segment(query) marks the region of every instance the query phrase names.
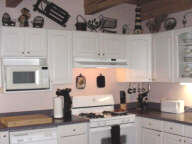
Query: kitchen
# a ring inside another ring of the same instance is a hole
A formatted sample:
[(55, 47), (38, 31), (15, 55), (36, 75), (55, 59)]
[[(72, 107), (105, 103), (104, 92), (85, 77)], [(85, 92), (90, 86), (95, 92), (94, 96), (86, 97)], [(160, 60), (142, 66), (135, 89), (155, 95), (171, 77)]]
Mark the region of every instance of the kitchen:
[[(51, 91), (44, 91), (22, 92), (17, 92), (3, 93), (3, 89), (1, 90), (2, 92), (0, 95), (1, 100), (0, 109), (0, 113), (17, 112), (26, 111), (45, 110), (53, 108), (53, 97), (55, 97), (55, 93), (58, 88), (65, 88), (69, 87), (72, 88), (71, 96), (94, 95), (99, 95), (112, 93), (114, 97), (116, 105), (120, 102), (119, 97), (119, 91), (123, 90), (127, 91), (129, 84), (127, 83), (116, 83), (116, 70), (112, 68), (108, 69), (91, 69), (77, 68), (73, 69), (72, 84), (57, 84), (53, 86)], [(180, 86), (179, 84), (171, 83), (152, 83), (151, 86), (151, 92), (150, 101), (159, 103), (161, 99), (184, 99), (186, 106), (191, 106), (190, 91), (184, 86)], [(116, 30), (120, 33), (121, 31), (121, 26), (125, 23), (130, 24), (130, 29), (133, 30), (134, 28), (135, 14), (134, 12), (136, 6), (124, 4), (112, 8), (102, 12), (102, 14), (108, 15), (110, 17), (116, 17), (119, 19), (120, 25)], [(71, 12), (71, 15), (75, 15), (71, 19), (67, 24), (68, 26), (63, 30), (74, 30), (75, 28), (74, 23), (75, 25), (75, 16), (79, 14), (79, 13), (83, 14), (84, 10), (83, 11), (83, 0), (75, 4), (67, 1), (63, 4), (58, 1), (61, 6)], [(4, 8), (4, 4), (2, 0), (1, 9), (1, 15), (6, 11), (10, 13), (13, 17), (17, 18), (20, 13), (20, 9), (24, 7), (31, 9), (34, 2), (28, 1), (24, 1), (16, 8)], [(80, 90), (76, 89), (75, 81), (77, 76), (81, 73), (86, 76), (87, 82), (86, 88), (84, 90)], [(101, 73), (105, 75), (106, 81), (106, 88), (97, 88), (96, 83), (96, 77)], [(47, 22), (45, 28), (48, 29), (61, 29), (61, 27), (48, 19), (45, 18)], [(137, 97), (133, 95), (131, 96), (127, 94), (127, 102), (135, 102)], [(183, 13), (174, 14), (178, 19), (182, 19)], [(123, 13), (127, 13), (128, 18), (122, 17)], [(182, 28), (182, 24), (177, 24), (178, 28)], [(34, 16), (35, 15), (39, 14), (34, 12)], [(187, 26), (190, 26), (190, 22), (188, 24)], [(79, 7), (80, 4), (82, 7)]]

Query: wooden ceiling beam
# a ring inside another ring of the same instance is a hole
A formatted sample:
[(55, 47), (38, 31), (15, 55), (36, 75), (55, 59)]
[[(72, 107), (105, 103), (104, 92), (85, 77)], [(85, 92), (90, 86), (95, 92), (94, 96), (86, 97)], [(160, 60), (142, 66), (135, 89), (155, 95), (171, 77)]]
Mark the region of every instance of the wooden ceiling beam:
[(163, 14), (169, 14), (185, 10), (192, 8), (192, 0), (155, 0), (155, 1), (148, 3), (144, 4), (140, 7), (142, 7), (141, 13), (142, 17), (142, 20), (146, 20)]
[(6, 0), (6, 7), (12, 7), (13, 8), (18, 6), (19, 4), (20, 3), (24, 0)]
[(136, 0), (84, 0), (84, 4), (85, 14), (89, 15), (92, 14), (99, 12), (106, 9), (120, 4), (125, 3), (135, 4), (136, 2)]

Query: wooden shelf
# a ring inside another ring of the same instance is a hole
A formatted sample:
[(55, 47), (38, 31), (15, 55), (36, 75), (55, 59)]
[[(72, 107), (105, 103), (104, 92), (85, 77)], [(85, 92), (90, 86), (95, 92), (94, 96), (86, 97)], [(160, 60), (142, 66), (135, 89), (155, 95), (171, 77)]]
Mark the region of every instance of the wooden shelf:
[(6, 7), (9, 7), (14, 8), (18, 6), (23, 0), (6, 0)]

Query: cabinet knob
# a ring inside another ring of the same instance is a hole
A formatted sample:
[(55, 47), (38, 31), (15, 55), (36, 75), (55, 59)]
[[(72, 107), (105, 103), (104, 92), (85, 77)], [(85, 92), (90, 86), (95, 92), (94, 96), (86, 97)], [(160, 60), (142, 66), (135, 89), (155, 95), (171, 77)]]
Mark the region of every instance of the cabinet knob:
[(160, 134), (157, 135), (160, 136)]
[(73, 132), (77, 131), (75, 130), (77, 129), (73, 129)]
[(27, 50), (27, 54), (30, 54), (29, 50), (28, 52)]
[(179, 143), (180, 142), (183, 140), (179, 139)]
[(23, 51), (22, 54), (25, 54)]
[(105, 54), (106, 53), (102, 53), (103, 57)]
[(100, 53), (98, 53), (98, 56), (100, 56)]
[(174, 128), (170, 127), (170, 131), (171, 130)]

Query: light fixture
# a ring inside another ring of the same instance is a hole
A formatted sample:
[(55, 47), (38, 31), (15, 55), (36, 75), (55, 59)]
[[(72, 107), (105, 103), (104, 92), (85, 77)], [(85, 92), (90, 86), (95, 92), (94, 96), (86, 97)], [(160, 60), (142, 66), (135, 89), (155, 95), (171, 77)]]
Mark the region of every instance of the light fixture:
[(192, 86), (192, 83), (180, 83), (180, 85), (185, 86)]

